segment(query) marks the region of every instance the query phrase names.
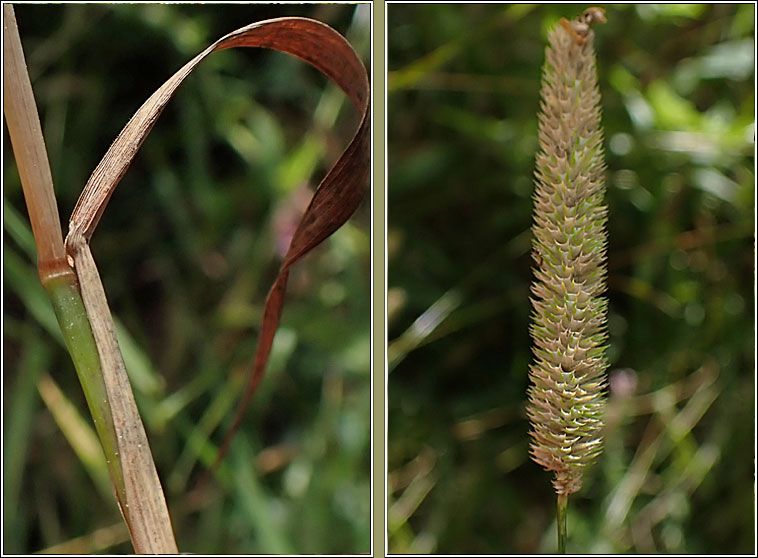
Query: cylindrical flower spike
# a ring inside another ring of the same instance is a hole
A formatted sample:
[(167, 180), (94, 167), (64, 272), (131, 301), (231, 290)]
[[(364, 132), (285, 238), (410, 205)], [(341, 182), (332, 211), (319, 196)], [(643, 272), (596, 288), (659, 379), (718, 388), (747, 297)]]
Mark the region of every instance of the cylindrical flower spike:
[(550, 32), (542, 83), (539, 122), (540, 150), (536, 159), (533, 236), (533, 257), (537, 266), (531, 290), (533, 310), (530, 332), (534, 343), (534, 361), (530, 368), (529, 404), (527, 410), (531, 423), (531, 454), (535, 461), (555, 474), (553, 483), (558, 495), (576, 493), (581, 487), (583, 470), (596, 459), (602, 449), (601, 432), (606, 363), (605, 354), (607, 342), (606, 325), (607, 301), (600, 296), (605, 290), (607, 237), (606, 232), (607, 208), (602, 204), (605, 189), (600, 106), (591, 23), (604, 20), (602, 9), (592, 8), (572, 22), (564, 20)]

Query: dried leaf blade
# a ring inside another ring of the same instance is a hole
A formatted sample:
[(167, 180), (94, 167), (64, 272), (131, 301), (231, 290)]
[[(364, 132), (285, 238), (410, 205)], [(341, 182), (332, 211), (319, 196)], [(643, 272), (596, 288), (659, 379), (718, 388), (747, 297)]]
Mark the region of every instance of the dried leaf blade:
[[(369, 80), (366, 70), (356, 53), (341, 35), (325, 24), (307, 18), (278, 18), (248, 25), (221, 38), (182, 67), (142, 105), (118, 136), (90, 177), (71, 216), (66, 244), (67, 253), (74, 259), (78, 274), (84, 272), (79, 278), (87, 311), (103, 315), (93, 320), (102, 324), (99, 340), (108, 352), (118, 352), (117, 356), (102, 358), (111, 362), (106, 381), (115, 383), (111, 391), (115, 394), (124, 384), (125, 369), (112, 328), (105, 323), (111, 319), (101, 282), (87, 244), (96, 227), (115, 188), (127, 170), (142, 143), (179, 85), (205, 57), (216, 50), (237, 47), (261, 47), (279, 50), (297, 56), (320, 70), (343, 90), (362, 114), (361, 124), (350, 144), (319, 185), (294, 235), (279, 273), (266, 300), (253, 371), (233, 424), (220, 449), (217, 462), (221, 460), (263, 375), (284, 304), (289, 268), (342, 225), (356, 211), (368, 187), (370, 156)], [(122, 452), (142, 446), (142, 438), (138, 436), (135, 440), (125, 441)], [(127, 411), (129, 421), (140, 419), (129, 410), (134, 397), (121, 410)], [(114, 421), (117, 425), (122, 418), (116, 416), (119, 405), (114, 411)], [(131, 479), (133, 475), (125, 471), (125, 478)], [(133, 460), (124, 458), (127, 467)], [(80, 270), (80, 261), (84, 263), (85, 270)], [(143, 480), (151, 477), (146, 472)], [(84, 290), (92, 292), (85, 297)], [(124, 430), (130, 436), (132, 430)]]

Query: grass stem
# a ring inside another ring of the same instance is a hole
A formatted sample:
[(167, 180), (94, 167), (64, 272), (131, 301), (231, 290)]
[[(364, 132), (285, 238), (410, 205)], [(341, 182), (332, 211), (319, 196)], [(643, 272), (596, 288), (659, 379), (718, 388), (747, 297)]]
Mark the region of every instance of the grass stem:
[(4, 56), (3, 73), (4, 112), (36, 244), (38, 253), (38, 269), (43, 285), (50, 274), (54, 275), (66, 265), (65, 251), (51, 173), (40, 122), (12, 5), (3, 4), (4, 18), (3, 43)]
[(557, 496), (557, 526), (558, 548), (558, 552), (561, 554), (566, 554), (567, 524), (566, 519), (567, 511), (568, 495), (560, 492)]

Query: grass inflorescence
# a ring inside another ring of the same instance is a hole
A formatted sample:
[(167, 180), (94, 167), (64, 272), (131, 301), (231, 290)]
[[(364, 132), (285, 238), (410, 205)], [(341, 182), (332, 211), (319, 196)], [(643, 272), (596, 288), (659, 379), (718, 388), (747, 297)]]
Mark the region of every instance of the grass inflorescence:
[(534, 196), (533, 257), (537, 265), (531, 290), (533, 309), (531, 333), (534, 344), (534, 361), (531, 367), (528, 412), (532, 428), (531, 454), (534, 460), (555, 475), (553, 483), (558, 495), (575, 494), (581, 487), (583, 470), (597, 459), (602, 447), (601, 434), (605, 369), (607, 300), (601, 296), (606, 287), (607, 208), (603, 204), (604, 174), (600, 103), (591, 30), (584, 43), (563, 26), (556, 26), (550, 33), (544, 69), (539, 120), (539, 151), (536, 164), (536, 188)]

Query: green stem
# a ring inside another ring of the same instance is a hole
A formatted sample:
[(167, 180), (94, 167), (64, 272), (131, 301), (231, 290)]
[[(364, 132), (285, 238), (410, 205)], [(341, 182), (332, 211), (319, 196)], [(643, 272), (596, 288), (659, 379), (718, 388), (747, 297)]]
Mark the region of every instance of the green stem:
[(123, 506), (126, 501), (125, 487), (111, 410), (104, 383), (97, 348), (74, 272), (68, 268), (68, 272), (62, 272), (47, 278), (44, 285), (50, 299), (65, 342), (74, 364), (104, 452), (108, 468), (119, 503)]
[(567, 536), (566, 519), (566, 514), (568, 499), (568, 494), (558, 494), (557, 499), (557, 520), (558, 542), (558, 552), (561, 554), (566, 554), (566, 540)]

